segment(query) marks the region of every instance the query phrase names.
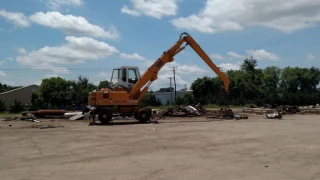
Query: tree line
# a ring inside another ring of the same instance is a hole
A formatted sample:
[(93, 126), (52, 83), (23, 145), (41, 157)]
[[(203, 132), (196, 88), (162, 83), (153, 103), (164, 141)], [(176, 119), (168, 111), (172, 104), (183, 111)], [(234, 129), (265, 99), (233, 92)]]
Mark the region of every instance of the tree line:
[(252, 57), (245, 59), (242, 63), (239, 70), (228, 70), (226, 73), (230, 80), (230, 88), (229, 95), (225, 95), (225, 94), (221, 80), (217, 77), (212, 78), (206, 77), (199, 78), (192, 83), (191, 88), (193, 91), (192, 95), (188, 94), (184, 97), (182, 97), (182, 100), (186, 99), (191, 99), (194, 101), (198, 101), (203, 104), (217, 104), (222, 105), (226, 103), (236, 105), (255, 104), (259, 106), (266, 104), (273, 104), (308, 105), (314, 105), (320, 102), (320, 87), (319, 89), (320, 73), (319, 68), (286, 67), (282, 69), (275, 66), (269, 66), (263, 69), (261, 68), (257, 68), (257, 60)]
[(1, 93), (12, 90), (18, 88), (23, 87), (21, 86), (12, 86), (5, 84), (0, 83), (0, 93)]
[(88, 94), (89, 92), (102, 87), (105, 84), (102, 82), (97, 86), (89, 82), (89, 79), (86, 77), (79, 76), (77, 80), (66, 80), (60, 77), (54, 77), (43, 79), (39, 91), (32, 92), (31, 99), (31, 103), (30, 110), (43, 109), (48, 109), (46, 108), (55, 109), (61, 109), (80, 110), (84, 109), (88, 102)]

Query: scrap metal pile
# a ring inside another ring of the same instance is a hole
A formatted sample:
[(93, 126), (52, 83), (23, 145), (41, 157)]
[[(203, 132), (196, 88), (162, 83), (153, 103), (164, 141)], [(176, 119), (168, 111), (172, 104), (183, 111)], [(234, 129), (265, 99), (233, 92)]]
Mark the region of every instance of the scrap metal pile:
[(246, 116), (242, 116), (234, 113), (231, 109), (227, 108), (223, 108), (219, 110), (208, 110), (202, 107), (202, 106), (198, 104), (196, 105), (178, 105), (173, 108), (168, 108), (159, 112), (158, 115), (158, 119), (159, 117), (159, 113), (161, 117), (159, 118), (163, 118), (163, 116), (169, 116), (188, 117), (203, 116), (207, 116), (207, 118), (227, 119), (248, 119), (248, 117)]
[(318, 104), (314, 106), (308, 106), (302, 107), (291, 105), (274, 105), (266, 104), (265, 106), (259, 107), (255, 105), (251, 105), (249, 108), (245, 108), (244, 107), (243, 112), (254, 114), (252, 113), (258, 114), (262, 114), (269, 113), (272, 111), (277, 112), (277, 113), (282, 115), (289, 114), (320, 114), (320, 108), (319, 104)]

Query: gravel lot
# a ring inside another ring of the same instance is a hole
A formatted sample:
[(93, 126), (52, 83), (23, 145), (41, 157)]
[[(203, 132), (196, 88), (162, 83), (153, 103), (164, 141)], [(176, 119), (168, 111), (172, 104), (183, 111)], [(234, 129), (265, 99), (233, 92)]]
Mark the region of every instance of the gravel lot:
[[(320, 179), (320, 115), (285, 115), (282, 120), (274, 119), (263, 119), (262, 116), (252, 115), (249, 119), (236, 121), (230, 120), (214, 120), (203, 117), (191, 118), (167, 118), (158, 124), (140, 124), (130, 121), (123, 122), (115, 121), (113, 125), (103, 126), (88, 126), (87, 120), (71, 121), (60, 119), (40, 119), (40, 123), (20, 121), (12, 121), (0, 122), (0, 176), (2, 180), (42, 180), (47, 179), (76, 180), (129, 180), (162, 179), (205, 180), (219, 179), (256, 180), (311, 180)], [(49, 125), (47, 124), (64, 126), (57, 128), (40, 129), (38, 124)]]

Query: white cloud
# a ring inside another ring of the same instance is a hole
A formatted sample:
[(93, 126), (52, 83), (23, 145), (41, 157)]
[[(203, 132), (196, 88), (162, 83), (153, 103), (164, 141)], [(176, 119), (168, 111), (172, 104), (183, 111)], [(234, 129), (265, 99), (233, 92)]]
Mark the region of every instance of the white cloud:
[(2, 9), (0, 11), (0, 16), (4, 17), (5, 18), (9, 21), (10, 21), (17, 27), (23, 28), (24, 27), (28, 27), (30, 26), (30, 22), (29, 22), (27, 17), (23, 14), (18, 12), (8, 12)]
[[(161, 88), (166, 87), (170, 87), (170, 81), (169, 77), (173, 77), (172, 73), (163, 73), (165, 74), (160, 74), (158, 75), (158, 79), (152, 83), (151, 88), (155, 91), (159, 90)], [(192, 81), (185, 80), (185, 77), (181, 77), (181, 75), (176, 75), (175, 77), (176, 81), (176, 85), (177, 89), (178, 90), (182, 88), (184, 84), (188, 84), (189, 86), (191, 85), (190, 82)], [(174, 83), (173, 78), (171, 84), (174, 89)]]
[(10, 57), (5, 59), (5, 60), (9, 60), (12, 61), (14, 59)]
[(145, 58), (140, 55), (136, 53), (131, 54), (121, 53), (120, 54), (120, 58), (126, 59), (141, 60), (146, 60), (146, 58)]
[(62, 77), (57, 74), (48, 74), (44, 76), (47, 78), (56, 77)]
[(176, 15), (178, 7), (177, 4), (180, 0), (130, 0), (133, 5), (133, 9), (129, 9), (126, 5), (122, 7), (121, 12), (135, 16), (145, 15), (146, 16), (150, 16), (155, 18), (160, 19), (164, 16), (172, 16)]
[(59, 10), (62, 5), (70, 5), (74, 7), (79, 6), (80, 6), (84, 3), (83, 2), (82, 0), (47, 0), (47, 6), (52, 9), (57, 10)]
[(2, 71), (0, 71), (0, 77), (4, 77), (8, 75)]
[(278, 61), (280, 58), (276, 55), (272, 53), (265, 51), (264, 49), (256, 50), (248, 49), (250, 50), (246, 50), (247, 54), (248, 54), (259, 60), (265, 60)]
[(68, 43), (64, 45), (55, 47), (45, 46), (43, 48), (22, 54), (16, 58), (17, 63), (23, 65), (32, 67), (34, 69), (51, 69), (52, 72), (57, 73), (69, 73), (68, 69), (60, 66), (63, 65), (74, 64), (78, 64), (83, 63), (88, 60), (94, 60), (101, 59), (119, 52), (116, 48), (102, 41), (98, 41), (94, 39), (87, 37), (80, 37), (68, 36), (65, 38)]
[[(185, 64), (181, 64), (176, 61), (174, 61), (164, 65), (164, 67), (159, 71), (158, 75), (158, 79), (152, 83), (151, 88), (154, 90), (158, 90), (163, 87), (169, 87), (170, 80), (167, 78), (175, 76), (173, 74), (172, 67), (177, 67), (176, 70), (176, 77), (177, 89), (181, 89), (186, 83), (190, 88), (191, 83), (199, 77), (203, 77), (207, 75), (213, 73), (214, 76), (214, 72), (210, 69), (209, 72), (207, 69), (203, 69), (196, 65)], [(155, 61), (147, 60), (148, 61), (144, 61), (143, 67), (142, 65), (143, 70), (140, 70), (141, 76), (144, 72), (144, 68), (146, 69), (150, 67)], [(172, 79), (172, 83), (173, 85), (173, 81)]]
[(26, 53), (26, 50), (24, 48), (20, 48), (19, 47), (18, 52), (22, 54)]
[(227, 54), (229, 56), (236, 59), (243, 59), (246, 57), (244, 56), (243, 56), (234, 52), (230, 51), (228, 51)]
[(211, 57), (218, 60), (222, 60), (225, 58), (221, 55), (216, 53), (214, 54), (212, 54)]
[(229, 70), (240, 70), (241, 62), (236, 62), (238, 63), (222, 63), (217, 66), (219, 67), (223, 70), (221, 71), (227, 72)]
[(112, 71), (100, 71), (98, 74), (100, 77), (108, 79), (109, 82), (110, 77), (111, 79)]
[(278, 30), (286, 33), (290, 33), (301, 29), (313, 27), (316, 23), (320, 22), (320, 0), (284, 0), (280, 1), (276, 0), (207, 0), (204, 8), (199, 13), (184, 17), (180, 17), (172, 20), (171, 22), (176, 28), (193, 30), (205, 33), (214, 33), (226, 31), (238, 31), (249, 26), (262, 26)]
[[(174, 73), (172, 72), (173, 68), (171, 67), (176, 67), (176, 74), (185, 75), (189, 75), (191, 74), (196, 75), (200, 75), (207, 74), (208, 72), (207, 70), (203, 69), (196, 65), (188, 64), (181, 64), (175, 61), (168, 63), (164, 65), (162, 69), (161, 68), (160, 73), (165, 73), (169, 72)], [(147, 68), (155, 62), (153, 61), (149, 61), (149, 62), (145, 64)]]
[(83, 17), (82, 16), (64, 15), (59, 12), (51, 11), (53, 12), (42, 13), (44, 12), (38, 12), (30, 16), (30, 20), (35, 23), (52, 28), (61, 30), (62, 31), (67, 34), (80, 35), (84, 35), (88, 36), (106, 38), (113, 39), (117, 39), (119, 35), (115, 27), (111, 27), (107, 30), (103, 29), (103, 28), (97, 25), (91, 24)]
[(309, 54), (306, 55), (308, 60), (315, 60), (316, 59), (315, 55), (309, 53)]
[(7, 63), (5, 62), (7, 61), (2, 60), (1, 62), (0, 60), (0, 66)]
[(42, 80), (37, 80), (32, 83), (34, 84), (40, 86), (42, 82)]
[(140, 16), (140, 13), (135, 10), (133, 10), (129, 9), (126, 5), (122, 7), (121, 12), (127, 14), (134, 16)]

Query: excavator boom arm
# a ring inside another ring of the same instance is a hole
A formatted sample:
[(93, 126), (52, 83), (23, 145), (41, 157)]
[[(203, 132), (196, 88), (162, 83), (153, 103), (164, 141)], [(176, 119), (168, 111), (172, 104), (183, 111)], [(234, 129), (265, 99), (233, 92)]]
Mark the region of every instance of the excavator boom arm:
[[(188, 33), (184, 32), (180, 36), (179, 40), (159, 57), (156, 62), (151, 65), (144, 73), (136, 83), (133, 87), (130, 93), (130, 96), (135, 99), (141, 99), (144, 94), (147, 90), (149, 85), (155, 80), (159, 77), (157, 77), (158, 73), (165, 64), (174, 60), (174, 56), (180, 52), (188, 45), (202, 58), (205, 62), (220, 78), (223, 82), (224, 84), (224, 88), (227, 93), (229, 92), (229, 86), (230, 82), (228, 78), (225, 73), (221, 72), (217, 66), (213, 63), (209, 57), (198, 44)], [(183, 45), (182, 47), (183, 43), (187, 43), (184, 46)], [(140, 89), (143, 88), (142, 90)]]
[(229, 89), (230, 81), (229, 79), (224, 72), (220, 71), (220, 70), (212, 61), (209, 57), (203, 50), (195, 40), (190, 36), (185, 36), (184, 38), (185, 40), (190, 46), (205, 62), (219, 77), (223, 82), (224, 84), (224, 88), (227, 93), (229, 93)]

